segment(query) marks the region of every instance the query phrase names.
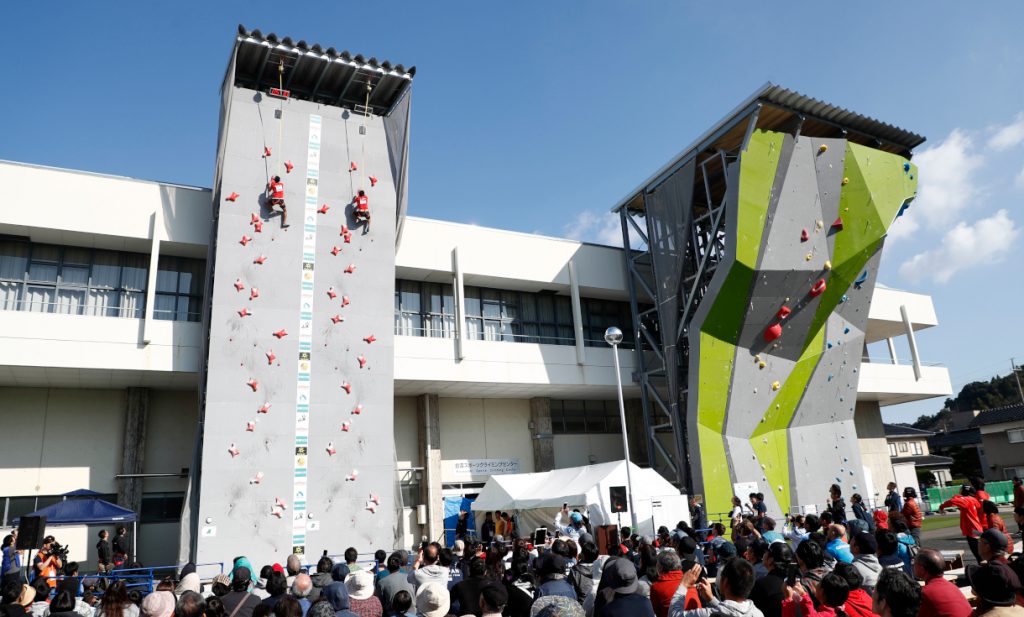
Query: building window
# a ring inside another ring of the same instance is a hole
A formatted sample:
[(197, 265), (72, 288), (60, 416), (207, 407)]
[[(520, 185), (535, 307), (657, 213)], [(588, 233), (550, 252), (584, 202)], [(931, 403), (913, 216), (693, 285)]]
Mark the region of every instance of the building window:
[(165, 493), (143, 493), (140, 515), (140, 523), (176, 522), (180, 521), (183, 508), (184, 498), (184, 492), (169, 492)]
[(897, 456), (897, 453), (896, 444), (893, 443), (889, 443), (888, 446), (890, 454), (890, 456), (895, 457)]
[(154, 309), (153, 314), (154, 319), (164, 320), (197, 322), (201, 320), (202, 299), (204, 280), (205, 264), (203, 260), (169, 256), (160, 256), (158, 264)]
[(553, 434), (588, 434), (621, 433), (621, 424), (617, 401), (587, 400), (551, 400), (550, 407)]
[(452, 285), (398, 280), (395, 289), (395, 335), (441, 338), (453, 338), (455, 334), (455, 311)]
[(64, 314), (140, 318), (144, 316), (145, 295), (148, 276), (149, 255), (142, 254), (40, 244), (22, 241), (0, 240), (0, 309)]
[(1007, 436), (1009, 443), (1020, 443), (1024, 442), (1024, 429), (1013, 429), (1007, 431)]
[(906, 442), (900, 442), (899, 445), (899, 451), (900, 453), (904, 453), (908, 452), (908, 446)]
[(912, 453), (915, 455), (923, 455), (923, 450), (922, 446), (920, 442), (912, 442), (911, 445)]
[(1024, 478), (1024, 467), (1004, 467), (1003, 472), (1004, 476), (1007, 480), (1011, 480), (1014, 478)]
[(581, 301), (581, 310), (585, 345), (589, 346), (606, 347), (607, 344), (604, 339), (604, 333), (608, 327), (615, 326), (621, 329), (623, 333), (623, 341), (621, 345), (624, 348), (632, 348), (633, 340), (633, 323), (629, 304), (625, 302), (609, 301), (584, 298)]

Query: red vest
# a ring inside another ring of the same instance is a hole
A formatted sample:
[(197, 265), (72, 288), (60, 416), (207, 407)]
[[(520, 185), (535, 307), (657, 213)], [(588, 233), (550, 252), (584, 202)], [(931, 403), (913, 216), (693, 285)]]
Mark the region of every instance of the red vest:
[(279, 182), (271, 182), (270, 186), (272, 193), (272, 197), (276, 199), (284, 199), (284, 187), (283, 183)]
[(364, 195), (357, 198), (357, 205), (358, 209), (364, 211), (368, 210), (368, 197)]

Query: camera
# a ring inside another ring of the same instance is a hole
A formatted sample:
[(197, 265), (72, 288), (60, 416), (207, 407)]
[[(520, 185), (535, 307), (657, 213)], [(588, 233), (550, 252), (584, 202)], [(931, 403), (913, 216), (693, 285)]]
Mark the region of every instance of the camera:
[(67, 546), (62, 545), (56, 541), (53, 541), (50, 546), (50, 554), (60, 559), (63, 563), (67, 563), (67, 561), (69, 550)]

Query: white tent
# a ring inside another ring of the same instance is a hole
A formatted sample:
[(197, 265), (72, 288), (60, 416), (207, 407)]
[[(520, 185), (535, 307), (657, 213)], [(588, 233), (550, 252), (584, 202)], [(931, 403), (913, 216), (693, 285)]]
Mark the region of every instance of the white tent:
[[(606, 463), (534, 473), (495, 475), (490, 477), (472, 505), (474, 512), (507, 511), (518, 513), (520, 535), (528, 534), (538, 527), (546, 527), (552, 531), (555, 515), (565, 502), (572, 509), (579, 509), (589, 517), (592, 525), (618, 524), (620, 519), (611, 508), (609, 487), (626, 485), (626, 462), (621, 460)], [(641, 468), (630, 462), (634, 505), (637, 511), (638, 533), (653, 536), (656, 532), (652, 517), (652, 499), (681, 495), (678, 490), (653, 469)], [(621, 519), (622, 525), (630, 525), (631, 516), (623, 512)], [(478, 525), (484, 516), (476, 515)]]

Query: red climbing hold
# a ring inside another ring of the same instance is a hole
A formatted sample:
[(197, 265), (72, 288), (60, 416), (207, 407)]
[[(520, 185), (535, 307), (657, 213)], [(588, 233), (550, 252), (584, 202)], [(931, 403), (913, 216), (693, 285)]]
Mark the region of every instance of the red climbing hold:
[(318, 213), (322, 214), (326, 214), (328, 212), (329, 208), (328, 204), (324, 204), (318, 209)]
[(330, 251), (332, 255), (336, 256), (343, 251), (342, 250), (341, 248), (337, 246), (333, 246), (331, 251)]
[(253, 392), (257, 392), (259, 386), (258, 381), (254, 379), (250, 379), (247, 383), (247, 385), (251, 388)]
[(264, 474), (262, 471), (258, 471), (250, 481), (251, 484), (260, 484), (264, 476)]
[(352, 234), (350, 233), (345, 233), (343, 237), (344, 237), (344, 242), (347, 243), (351, 243)]
[(809, 292), (812, 297), (816, 297), (820, 295), (825, 291), (827, 287), (825, 279), (819, 279), (811, 288)]
[(261, 221), (257, 221), (252, 225), (254, 226), (254, 230), (257, 234), (262, 232), (263, 222)]
[(275, 506), (283, 510), (287, 509), (287, 506), (285, 502), (278, 497), (275, 497)]
[(271, 407), (271, 403), (267, 402), (262, 405), (257, 411), (257, 413), (262, 413), (264, 414), (268, 413)]
[(356, 481), (356, 480), (358, 476), (358, 470), (354, 469), (350, 475), (346, 478), (346, 480), (351, 481)]
[(284, 164), (286, 169), (286, 173), (290, 173), (293, 170), (294, 166), (290, 161), (286, 161)]
[(360, 415), (363, 408), (364, 407), (360, 404), (356, 404), (358, 405), (353, 409), (352, 414), (355, 415)]
[(240, 317), (244, 317), (251, 316), (251, 314), (246, 307), (242, 307), (244, 308), (238, 311), (237, 311)]
[(253, 300), (259, 297), (259, 292), (258, 288), (254, 287), (251, 288), (250, 296), (250, 300)]
[(239, 243), (244, 246), (247, 246), (248, 243), (252, 241), (252, 238), (247, 236), (248, 235), (243, 235)]
[(255, 213), (251, 213), (251, 219), (250, 224), (254, 224), (258, 222), (260, 220), (259, 216)]
[(350, 171), (356, 171), (358, 168), (356, 162), (352, 161), (350, 164)]
[(233, 458), (239, 455), (240, 453), (239, 449), (237, 447), (234, 443), (231, 443), (228, 449), (228, 451), (232, 457)]
[(265, 263), (265, 261), (269, 258), (265, 255), (261, 255), (255, 259), (253, 263), (261, 265)]
[(334, 299), (335, 299), (337, 295), (333, 287), (330, 287), (326, 292), (329, 298), (333, 300)]
[(808, 230), (806, 228), (802, 229), (800, 238), (801, 242), (805, 242), (809, 240), (809, 234)]
[(335, 324), (337, 324), (344, 321), (344, 317), (343, 319), (340, 315), (336, 315), (331, 317), (331, 321)]
[(769, 326), (765, 331), (763, 337), (766, 342), (771, 342), (775, 340), (781, 336), (782, 332), (782, 327), (780, 323), (776, 323)]
[(368, 502), (365, 509), (371, 512), (371, 514), (375, 514), (377, 506), (377, 505), (370, 502)]
[(348, 295), (342, 296), (342, 301), (341, 306), (344, 307), (349, 305), (350, 304), (350, 300), (348, 296), (346, 296)]
[(357, 359), (359, 364), (360, 369), (365, 368), (367, 361), (367, 360), (364, 356), (360, 355)]
[(280, 519), (283, 515), (283, 511), (276, 509), (272, 509), (271, 514), (271, 515), (275, 516)]
[(235, 202), (240, 195), (236, 192), (232, 192), (227, 198), (226, 196), (226, 201), (231, 202)]
[(344, 432), (349, 432), (351, 424), (351, 423), (346, 421), (341, 423), (341, 430)]
[(350, 233), (349, 228), (344, 223), (341, 227), (340, 235), (344, 236)]
[(337, 451), (333, 444), (333, 442), (329, 442), (326, 448), (327, 453), (331, 456), (335, 455)]
[(268, 350), (266, 353), (266, 356), (268, 360), (268, 364), (272, 364), (276, 358), (276, 356), (272, 350)]
[(234, 286), (238, 292), (240, 292), (245, 288), (245, 284), (239, 279), (236, 279)]
[(349, 274), (354, 273), (356, 267), (355, 264), (350, 264), (344, 271), (344, 272)]
[(285, 329), (282, 329), (278, 331), (273, 333), (273, 336), (278, 337), (276, 338), (281, 339), (288, 335)]
[(370, 501), (376, 505), (380, 505), (380, 499), (378, 495), (371, 493), (369, 497), (369, 501)]
[(376, 177), (372, 175), (368, 178), (371, 184), (371, 187), (373, 187), (377, 184), (378, 180)]
[(841, 217), (839, 217), (832, 223), (831, 228), (838, 231), (843, 229), (844, 226), (843, 221)]
[(776, 319), (784, 319), (792, 313), (791, 309), (783, 305), (776, 314)]
[(344, 382), (341, 386), (341, 388), (345, 390), (347, 394), (351, 394), (351, 386), (348, 382)]
[(363, 339), (367, 344), (371, 344), (376, 341), (376, 340), (375, 336), (371, 334), (370, 336), (364, 337), (364, 339)]
[(272, 154), (271, 148), (265, 145), (263, 157), (270, 157)]
[(247, 421), (246, 431), (249, 432), (254, 432), (255, 428), (255, 421)]

